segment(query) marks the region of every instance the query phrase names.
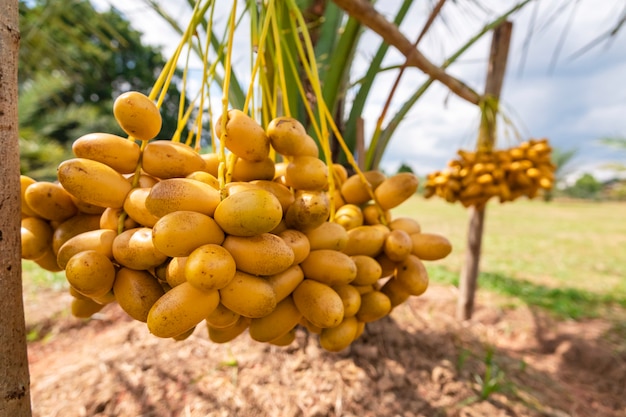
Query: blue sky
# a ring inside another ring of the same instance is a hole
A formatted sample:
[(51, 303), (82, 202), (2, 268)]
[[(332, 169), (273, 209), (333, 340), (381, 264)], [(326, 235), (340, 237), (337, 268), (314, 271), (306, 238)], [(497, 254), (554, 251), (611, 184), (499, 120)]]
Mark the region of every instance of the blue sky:
[[(497, 146), (505, 148), (532, 137), (547, 137), (555, 147), (565, 150), (577, 149), (577, 155), (570, 168), (574, 177), (584, 172), (591, 172), (599, 178), (606, 178), (614, 174), (601, 168), (612, 161), (626, 164), (626, 153), (601, 145), (597, 139), (608, 136), (626, 137), (626, 28), (609, 42), (604, 42), (574, 60), (571, 56), (590, 41), (616, 25), (625, 10), (622, 1), (606, 0), (601, 3), (595, 0), (541, 0), (535, 2), (513, 17), (513, 34), (507, 70), (502, 92), (503, 110), (521, 136), (516, 138), (511, 128), (500, 130)], [(420, 175), (443, 168), (458, 148), (473, 149), (480, 115), (475, 107), (452, 95), (441, 85), (435, 84), (414, 107), (398, 130), (383, 159), (382, 167), (391, 173), (402, 163), (408, 164)], [(432, 35), (424, 38), (419, 49), (435, 63), (439, 63), (484, 24), (486, 16), (493, 16), (518, 2), (510, 0), (482, 0), (487, 9), (477, 18), (467, 17), (472, 13), (479, 13), (470, 0), (458, 0), (460, 13), (452, 13), (452, 7), (444, 15), (448, 26), (440, 22), (432, 28)], [(170, 54), (179, 37), (170, 32), (158, 18), (152, 16), (141, 3), (116, 0), (96, 0), (96, 4), (106, 7), (112, 4), (127, 15), (136, 29), (144, 33), (146, 42), (164, 46), (164, 54)], [(487, 35), (448, 70), (479, 92), (483, 90), (490, 39)], [(380, 78), (377, 88), (379, 92), (369, 102), (364, 114), (367, 138), (372, 131), (395, 75)], [(425, 2), (416, 2), (401, 29), (409, 39), (415, 39), (427, 12)], [(394, 102), (397, 108), (423, 81), (425, 76), (415, 69), (406, 71)], [(358, 57), (354, 78), (367, 68), (368, 60), (379, 40), (375, 34), (366, 33)], [(186, 18), (186, 2), (163, 2), (182, 23)], [(375, 4), (381, 12), (391, 17), (398, 4), (399, 0), (389, 0)], [(400, 64), (403, 58), (393, 50), (387, 58), (388, 64)], [(533, 13), (538, 13), (532, 29), (532, 38), (528, 38)], [(559, 60), (553, 62), (556, 52)], [(561, 7), (564, 12), (555, 14)]]

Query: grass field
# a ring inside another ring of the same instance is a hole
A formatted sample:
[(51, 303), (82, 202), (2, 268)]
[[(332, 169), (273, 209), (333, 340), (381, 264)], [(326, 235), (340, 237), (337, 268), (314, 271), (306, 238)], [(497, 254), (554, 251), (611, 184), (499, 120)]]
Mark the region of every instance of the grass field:
[[(550, 202), (522, 200), (506, 204), (490, 203), (487, 207), (482, 249), (480, 287), (514, 297), (520, 301), (545, 307), (560, 316), (576, 318), (598, 316), (617, 306), (626, 308), (626, 203), (563, 201)], [(408, 216), (416, 218), (421, 224), (424, 232), (442, 233), (451, 240), (454, 248), (452, 254), (444, 260), (427, 264), (433, 281), (456, 283), (464, 262), (469, 212), (459, 204), (448, 204), (439, 199), (425, 199), (416, 196), (393, 211), (395, 216)]]

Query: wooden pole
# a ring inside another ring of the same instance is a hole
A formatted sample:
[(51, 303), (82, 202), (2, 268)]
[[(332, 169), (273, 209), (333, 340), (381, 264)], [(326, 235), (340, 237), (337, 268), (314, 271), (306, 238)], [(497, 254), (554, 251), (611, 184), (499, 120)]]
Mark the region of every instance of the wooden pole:
[[(507, 61), (513, 23), (506, 21), (496, 28), (493, 35), (485, 88), (484, 100), (491, 100), (491, 103), (495, 103), (495, 107), (491, 107), (484, 102), (482, 107), (483, 111), (477, 144), (477, 151), (491, 151), (494, 147), (496, 136), (496, 117)], [(476, 288), (478, 279), (480, 258), (485, 217), (485, 205), (480, 206), (471, 206), (469, 213), (470, 221), (469, 221), (466, 257), (461, 273), (459, 287), (459, 295), (456, 314), (458, 320), (469, 320), (473, 313)]]
[(2, 183), (0, 190), (0, 293), (2, 297), (0, 304), (0, 416), (23, 417), (31, 416), (28, 360), (27, 356), (21, 275), (20, 198), (18, 125), (17, 106), (18, 98), (17, 77), (19, 42), (20, 37), (19, 30), (18, 0), (0, 0), (0, 176)]

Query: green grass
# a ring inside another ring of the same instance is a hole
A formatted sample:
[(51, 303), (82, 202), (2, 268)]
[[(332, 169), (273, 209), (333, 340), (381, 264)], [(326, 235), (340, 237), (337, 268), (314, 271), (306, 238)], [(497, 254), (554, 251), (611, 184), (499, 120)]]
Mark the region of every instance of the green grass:
[(39, 267), (35, 262), (24, 260), (22, 262), (22, 272), (24, 285), (29, 287), (59, 289), (67, 288), (68, 285), (65, 277), (64, 272), (50, 272)]
[[(487, 207), (481, 257), (481, 273), (478, 287), (516, 298), (525, 303), (546, 308), (561, 317), (581, 318), (598, 316), (614, 306), (626, 307), (626, 203), (562, 201), (550, 202), (522, 200), (506, 204), (490, 203)], [(416, 196), (393, 211), (395, 216), (408, 216), (418, 219), (424, 232), (441, 233), (450, 239), (454, 248), (452, 254), (443, 260), (427, 263), (434, 282), (458, 283), (458, 276), (464, 262), (469, 212), (458, 204), (449, 204), (437, 199), (426, 200)]]
[[(576, 319), (598, 317), (606, 315), (607, 310), (617, 306), (626, 309), (626, 292), (602, 294), (569, 287), (558, 288), (535, 284), (527, 280), (512, 278), (496, 273), (482, 272), (479, 277), (479, 283), (480, 289), (491, 291), (510, 297), (514, 297), (525, 304), (543, 308), (551, 312), (557, 317), (564, 319)], [(428, 266), (429, 276), (432, 281), (443, 284), (458, 285), (459, 274), (440, 266)]]

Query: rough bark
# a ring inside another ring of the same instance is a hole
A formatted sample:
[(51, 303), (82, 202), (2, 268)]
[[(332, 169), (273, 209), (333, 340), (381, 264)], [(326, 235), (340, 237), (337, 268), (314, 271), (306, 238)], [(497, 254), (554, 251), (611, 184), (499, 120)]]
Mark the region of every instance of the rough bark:
[[(466, 257), (461, 273), (459, 287), (459, 295), (456, 314), (457, 320), (468, 320), (473, 315), (475, 294), (477, 288), (485, 215), (485, 204), (478, 207), (473, 206), (470, 210), (470, 220), (468, 230)], [(507, 61), (512, 29), (512, 22), (503, 22), (494, 32), (491, 49), (485, 89), (485, 97), (495, 98), (497, 103), (500, 97)], [(484, 117), (480, 127), (477, 148), (484, 151), (492, 150), (495, 144), (496, 128), (496, 118), (494, 117)]]
[(17, 104), (17, 68), (19, 43), (18, 0), (0, 0), (0, 176), (2, 183), (0, 190), (0, 293), (3, 299), (0, 303), (0, 416), (25, 417), (31, 415), (28, 361), (27, 357), (21, 274), (20, 203), (19, 158)]

